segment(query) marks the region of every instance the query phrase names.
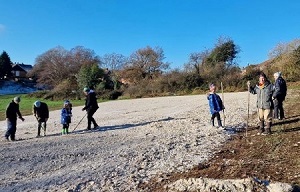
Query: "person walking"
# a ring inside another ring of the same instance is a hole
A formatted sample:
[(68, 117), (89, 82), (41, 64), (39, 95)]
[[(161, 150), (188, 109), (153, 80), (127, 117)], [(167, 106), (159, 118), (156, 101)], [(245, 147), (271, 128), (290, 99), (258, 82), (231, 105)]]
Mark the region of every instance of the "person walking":
[(272, 96), (274, 104), (274, 109), (273, 118), (281, 120), (285, 118), (285, 116), (283, 106), (283, 102), (285, 99), (287, 91), (287, 86), (285, 81), (282, 77), (281, 72), (276, 72), (275, 74), (274, 72), (274, 77), (275, 81), (274, 86), (274, 91)]
[(210, 91), (207, 96), (207, 98), (209, 102), (210, 111), (211, 115), (211, 124), (213, 127), (215, 126), (214, 121), (215, 117), (216, 119), (217, 117), (218, 127), (222, 127), (222, 123), (221, 121), (220, 114), (219, 112), (224, 109), (224, 107), (221, 99), (219, 95), (215, 93), (216, 91), (216, 86), (214, 84), (210, 84), (209, 88), (210, 90)]
[(25, 120), (22, 116), (19, 109), (19, 104), (21, 100), (20, 97), (15, 97), (8, 105), (6, 111), (7, 129), (6, 134), (5, 132), (5, 137), (8, 142), (10, 136), (11, 141), (15, 141), (16, 128), (17, 124), (17, 117), (23, 121)]
[(46, 136), (46, 129), (47, 123), (49, 116), (49, 112), (48, 105), (45, 103), (38, 100), (34, 102), (33, 109), (33, 114), (36, 118), (38, 122), (38, 128), (37, 137), (40, 137), (41, 128), (43, 128), (44, 134), (42, 135)]
[(98, 110), (99, 107), (97, 102), (96, 93), (95, 94), (94, 90), (88, 88), (84, 88), (84, 90), (83, 91), (86, 97), (85, 106), (83, 109), (82, 107), (82, 111), (86, 110), (87, 114), (88, 125), (87, 126), (87, 130), (91, 130), (91, 123), (93, 123), (94, 127), (94, 129), (98, 128), (98, 125), (93, 117), (94, 113)]
[(62, 128), (62, 132), (61, 130), (62, 135), (70, 133), (69, 132), (69, 126), (71, 122), (72, 112), (72, 103), (71, 105), (70, 101), (66, 100), (67, 101), (64, 101), (63, 107), (61, 111), (61, 123), (63, 127)]
[(253, 87), (251, 86), (250, 81), (247, 82), (248, 90), (249, 92), (253, 94), (257, 94), (257, 99), (258, 117), (260, 122), (259, 125), (260, 129), (260, 133), (258, 134), (268, 135), (266, 134), (271, 134), (272, 116), (273, 108), (274, 107), (272, 98), (273, 90), (273, 86), (267, 78), (265, 74), (262, 71), (259, 76), (259, 81), (257, 85)]

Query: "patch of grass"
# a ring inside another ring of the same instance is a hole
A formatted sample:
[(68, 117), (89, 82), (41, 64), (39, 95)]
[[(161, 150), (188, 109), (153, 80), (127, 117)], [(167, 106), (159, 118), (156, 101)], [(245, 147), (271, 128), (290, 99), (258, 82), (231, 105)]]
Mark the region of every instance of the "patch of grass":
[[(19, 96), (21, 99), (21, 101), (19, 105), (20, 106), (20, 110), (23, 116), (32, 114), (32, 109), (33, 105), (36, 100), (39, 100), (43, 102), (47, 103), (48, 106), (50, 111), (55, 110), (61, 109), (63, 105), (64, 100), (59, 100), (55, 101), (47, 100), (39, 98), (34, 97), (30, 97), (25, 94), (20, 94), (16, 95), (1, 95), (0, 98), (0, 121), (5, 120), (5, 112), (8, 104), (12, 101), (14, 97)], [(71, 101), (73, 106), (83, 106), (85, 101), (86, 100), (69, 100)]]

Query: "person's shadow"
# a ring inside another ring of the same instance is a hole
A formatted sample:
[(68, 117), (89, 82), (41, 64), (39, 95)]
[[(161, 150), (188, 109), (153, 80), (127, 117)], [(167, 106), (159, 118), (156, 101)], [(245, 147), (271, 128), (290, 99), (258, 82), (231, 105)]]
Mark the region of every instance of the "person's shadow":
[(102, 126), (98, 128), (94, 129), (89, 130), (91, 131), (81, 130), (74, 131), (71, 133), (80, 134), (91, 132), (97, 132), (102, 131), (100, 132), (112, 130), (127, 129), (135, 127), (142, 126), (152, 123), (157, 122), (161, 122), (174, 120), (173, 116), (161, 119), (152, 121), (144, 122), (134, 124), (134, 123), (125, 124), (109, 126)]

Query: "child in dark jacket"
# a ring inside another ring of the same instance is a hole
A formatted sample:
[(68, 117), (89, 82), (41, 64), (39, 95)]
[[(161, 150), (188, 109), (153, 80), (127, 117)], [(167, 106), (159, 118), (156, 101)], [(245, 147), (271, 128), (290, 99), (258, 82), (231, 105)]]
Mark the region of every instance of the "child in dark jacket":
[(69, 132), (69, 124), (71, 123), (72, 111), (72, 105), (67, 99), (64, 103), (63, 107), (61, 111), (61, 124), (63, 125), (62, 130), (62, 135), (64, 134), (68, 134)]
[(220, 114), (219, 112), (224, 109), (224, 107), (221, 99), (219, 95), (215, 93), (216, 89), (216, 86), (214, 84), (210, 84), (209, 89), (210, 89), (210, 93), (209, 91), (207, 98), (209, 101), (210, 112), (212, 116), (211, 117), (211, 122), (212, 126), (215, 126), (214, 121), (215, 117), (217, 117), (218, 127), (222, 127), (221, 118), (220, 119)]

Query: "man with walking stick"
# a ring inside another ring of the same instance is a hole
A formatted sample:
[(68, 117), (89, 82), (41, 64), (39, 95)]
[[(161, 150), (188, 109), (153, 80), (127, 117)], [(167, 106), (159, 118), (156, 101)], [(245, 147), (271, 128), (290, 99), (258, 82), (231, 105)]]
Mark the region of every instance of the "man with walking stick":
[(99, 107), (97, 102), (96, 93), (95, 94), (94, 90), (88, 88), (84, 88), (84, 90), (83, 91), (86, 96), (86, 99), (85, 106), (82, 110), (82, 111), (86, 110), (87, 112), (87, 117), (88, 123), (86, 131), (87, 130), (91, 130), (91, 123), (93, 123), (94, 127), (94, 129), (97, 129), (98, 127), (98, 125), (93, 117), (94, 113), (98, 110)]
[(259, 76), (259, 80), (258, 84), (254, 87), (250, 86), (250, 81), (247, 82), (248, 89), (250, 93), (255, 94), (257, 94), (257, 103), (258, 113), (260, 124), (260, 134), (266, 135), (271, 134), (272, 115), (273, 109), (273, 102), (272, 97), (273, 91), (273, 87), (272, 85), (263, 72), (261, 72)]

